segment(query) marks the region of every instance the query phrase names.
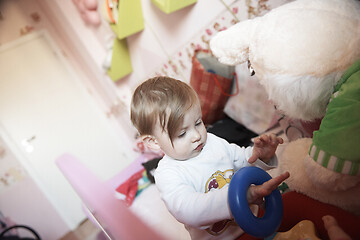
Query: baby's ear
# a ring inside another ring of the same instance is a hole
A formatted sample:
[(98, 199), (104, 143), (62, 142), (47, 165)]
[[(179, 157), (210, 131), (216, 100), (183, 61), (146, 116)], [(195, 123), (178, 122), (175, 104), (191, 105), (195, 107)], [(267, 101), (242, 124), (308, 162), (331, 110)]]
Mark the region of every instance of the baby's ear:
[(142, 136), (141, 137), (141, 138), (145, 145), (150, 149), (155, 150), (155, 151), (160, 150), (160, 147), (155, 137), (151, 135), (144, 135)]

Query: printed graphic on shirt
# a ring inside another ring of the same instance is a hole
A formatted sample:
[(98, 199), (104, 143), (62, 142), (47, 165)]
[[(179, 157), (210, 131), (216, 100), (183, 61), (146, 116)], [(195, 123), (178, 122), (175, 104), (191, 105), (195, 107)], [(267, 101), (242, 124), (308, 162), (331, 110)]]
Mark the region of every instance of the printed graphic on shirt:
[(211, 176), (208, 180), (205, 187), (205, 193), (209, 192), (212, 189), (220, 189), (229, 183), (234, 173), (232, 169), (230, 169), (223, 172), (221, 171), (217, 171), (213, 174)]
[[(234, 174), (233, 170), (231, 169), (230, 169), (223, 172), (221, 171), (217, 171), (213, 174), (211, 176), (208, 180), (205, 187), (205, 193), (212, 191), (210, 190), (220, 189), (226, 185), (229, 184), (231, 179)], [(219, 235), (225, 231), (228, 227), (232, 225), (236, 225), (237, 224), (233, 221), (235, 220), (226, 219), (228, 220), (223, 220), (216, 223), (211, 226), (210, 228), (206, 229), (207, 232), (212, 235)]]

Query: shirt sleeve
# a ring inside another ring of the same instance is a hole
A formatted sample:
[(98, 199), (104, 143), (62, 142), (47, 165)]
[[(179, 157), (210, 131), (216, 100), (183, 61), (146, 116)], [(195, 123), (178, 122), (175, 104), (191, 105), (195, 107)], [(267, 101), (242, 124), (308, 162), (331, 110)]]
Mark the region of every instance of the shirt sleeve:
[(211, 191), (205, 194), (195, 191), (191, 184), (187, 182), (183, 175), (179, 175), (179, 169), (176, 170), (171, 168), (158, 168), (155, 173), (155, 178), (156, 184), (160, 192), (162, 198), (169, 211), (178, 221), (190, 226), (203, 229), (207, 228), (216, 222), (226, 219), (231, 219), (231, 213), (229, 208), (227, 199), (228, 191), (228, 187), (226, 186), (221, 189), (215, 191)]
[(261, 168), (266, 171), (277, 167), (278, 165), (278, 159), (276, 155), (276, 153), (269, 161), (269, 163), (266, 163), (259, 159), (258, 159), (253, 163), (253, 167), (254, 166)]

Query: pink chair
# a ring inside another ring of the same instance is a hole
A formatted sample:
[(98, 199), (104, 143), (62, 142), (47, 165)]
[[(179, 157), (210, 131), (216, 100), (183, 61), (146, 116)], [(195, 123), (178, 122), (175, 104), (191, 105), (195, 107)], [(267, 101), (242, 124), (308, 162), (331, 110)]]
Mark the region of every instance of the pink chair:
[(83, 164), (76, 158), (69, 154), (64, 154), (55, 161), (62, 172), (82, 200), (89, 213), (108, 238), (112, 240), (125, 239), (129, 240), (134, 239), (138, 240), (143, 239), (155, 239), (160, 240), (164, 238), (154, 231), (148, 226), (144, 224), (141, 220), (128, 209), (122, 201), (115, 198), (114, 195), (114, 189), (108, 184), (100, 181), (97, 176), (93, 173)]

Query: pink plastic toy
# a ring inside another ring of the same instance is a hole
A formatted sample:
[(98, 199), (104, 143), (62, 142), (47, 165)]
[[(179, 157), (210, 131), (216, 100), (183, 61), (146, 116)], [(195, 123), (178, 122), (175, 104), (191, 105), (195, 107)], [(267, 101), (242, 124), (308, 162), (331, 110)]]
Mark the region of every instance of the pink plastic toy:
[(160, 239), (158, 240), (165, 239), (145, 224), (126, 207), (124, 202), (115, 198), (114, 195), (114, 190), (108, 183), (100, 181), (94, 173), (93, 173), (76, 158), (69, 154), (64, 154), (55, 161), (62, 172), (82, 200), (89, 212), (109, 239)]

